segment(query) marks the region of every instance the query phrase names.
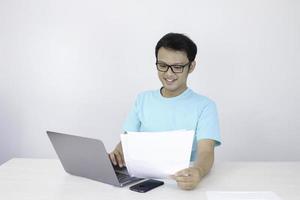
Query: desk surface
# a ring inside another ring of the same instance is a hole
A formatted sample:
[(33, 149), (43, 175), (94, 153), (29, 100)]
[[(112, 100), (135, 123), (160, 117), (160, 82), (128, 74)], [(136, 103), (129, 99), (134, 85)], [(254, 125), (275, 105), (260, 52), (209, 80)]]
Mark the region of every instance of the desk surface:
[(12, 159), (0, 166), (0, 199), (10, 199), (14, 200), (24, 199), (28, 200), (35, 199), (49, 200), (56, 199), (76, 200), (77, 199), (100, 200), (111, 199), (109, 200), (128, 199), (132, 200), (137, 199), (162, 199), (166, 200), (183, 199), (197, 199), (206, 200), (206, 191), (273, 191), (284, 200), (300, 200), (300, 162), (232, 162), (216, 163), (209, 175), (205, 177), (197, 188), (192, 191), (184, 191), (179, 189), (174, 181), (169, 180), (165, 181), (165, 185), (143, 194), (130, 191), (128, 187), (120, 188), (83, 178), (70, 175), (64, 171), (59, 161), (55, 159), (24, 159), (17, 158)]

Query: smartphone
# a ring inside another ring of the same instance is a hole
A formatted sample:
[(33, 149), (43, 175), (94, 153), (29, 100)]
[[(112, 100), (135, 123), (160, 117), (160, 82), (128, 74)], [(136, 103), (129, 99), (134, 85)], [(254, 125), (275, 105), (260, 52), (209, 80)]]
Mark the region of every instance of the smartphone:
[(144, 181), (135, 185), (131, 186), (129, 189), (133, 191), (144, 193), (157, 187), (164, 184), (164, 183), (165, 182), (152, 179), (150, 179), (145, 181)]

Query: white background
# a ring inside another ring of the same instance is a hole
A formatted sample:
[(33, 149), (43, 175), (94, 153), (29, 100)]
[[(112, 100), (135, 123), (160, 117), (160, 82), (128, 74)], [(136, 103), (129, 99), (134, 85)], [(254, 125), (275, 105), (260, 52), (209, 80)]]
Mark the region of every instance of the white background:
[(160, 85), (155, 67), (154, 47), (159, 39), (168, 32), (186, 33), (198, 45), (197, 68), (189, 78), (189, 85), (194, 91), (212, 98), (217, 104), (219, 113), (223, 144), (216, 150), (216, 161), (233, 160), (249, 161), (254, 160), (281, 161), (300, 160), (300, 113), (300, 78), (300, 3), (295, 0), (238, 0), (210, 1), (189, 0), (149, 1), (131, 0), (121, 1), (27, 0), (0, 0), (0, 164), (13, 157), (57, 157), (46, 135), (46, 130), (51, 130), (102, 139), (110, 152), (119, 139), (122, 124), (138, 93), (145, 90), (158, 89)]

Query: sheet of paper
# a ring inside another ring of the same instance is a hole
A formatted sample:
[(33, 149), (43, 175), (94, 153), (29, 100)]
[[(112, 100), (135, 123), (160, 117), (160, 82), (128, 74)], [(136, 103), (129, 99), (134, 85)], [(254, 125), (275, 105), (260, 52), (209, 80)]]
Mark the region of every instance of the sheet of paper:
[(207, 200), (280, 200), (280, 199), (274, 192), (268, 191), (246, 192), (246, 191), (241, 192), (239, 191), (235, 192), (221, 191), (208, 191), (207, 193), (206, 191)]
[(179, 131), (157, 132), (127, 132), (127, 134), (121, 134), (121, 140), (123, 149), (124, 157), (126, 164), (127, 169), (130, 175), (143, 178), (168, 178), (168, 176), (173, 174), (182, 169), (189, 167), (191, 153), (194, 136), (194, 131), (177, 130)]

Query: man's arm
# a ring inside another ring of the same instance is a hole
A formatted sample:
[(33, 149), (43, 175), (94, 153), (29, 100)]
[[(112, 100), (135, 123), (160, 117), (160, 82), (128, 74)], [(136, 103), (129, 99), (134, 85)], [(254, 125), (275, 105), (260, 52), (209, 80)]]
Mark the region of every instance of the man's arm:
[(215, 140), (205, 139), (204, 140), (200, 140), (198, 143), (198, 149), (196, 163), (195, 161), (194, 167), (196, 167), (198, 169), (201, 176), (201, 178), (208, 174), (213, 165), (214, 159), (214, 150)]
[(173, 177), (177, 182), (178, 187), (182, 189), (189, 190), (194, 189), (199, 183), (204, 176), (209, 172), (212, 167), (214, 160), (214, 150), (215, 140), (205, 139), (204, 140), (200, 140), (198, 143), (198, 148), (196, 161), (193, 167), (190, 167), (186, 169), (184, 169), (176, 173)]

